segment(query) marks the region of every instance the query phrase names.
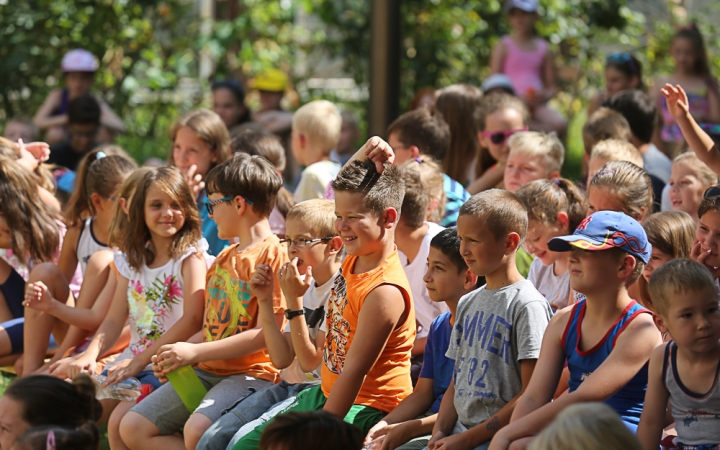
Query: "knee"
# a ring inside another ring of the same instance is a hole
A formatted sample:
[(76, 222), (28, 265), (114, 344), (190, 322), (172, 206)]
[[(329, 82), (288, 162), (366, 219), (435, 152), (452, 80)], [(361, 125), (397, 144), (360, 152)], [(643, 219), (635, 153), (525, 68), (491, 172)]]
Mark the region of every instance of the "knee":
[(193, 413), (184, 426), (183, 433), (186, 450), (195, 450), (198, 443), (207, 429), (212, 425), (212, 421), (207, 417), (198, 413)]
[(119, 435), (123, 442), (130, 448), (137, 447), (137, 444), (160, 434), (158, 428), (149, 420), (143, 416), (135, 412), (129, 411), (121, 418), (119, 425)]

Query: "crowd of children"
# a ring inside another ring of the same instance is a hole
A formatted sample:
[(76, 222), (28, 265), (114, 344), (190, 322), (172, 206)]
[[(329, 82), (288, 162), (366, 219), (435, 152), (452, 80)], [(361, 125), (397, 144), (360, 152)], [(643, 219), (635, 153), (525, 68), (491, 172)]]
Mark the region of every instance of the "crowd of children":
[[(96, 449), (100, 438), (96, 424), (106, 423), (110, 449), (494, 449), (720, 449), (720, 178), (720, 148), (703, 129), (720, 119), (720, 95), (698, 30), (691, 26), (677, 31), (670, 50), (677, 68), (646, 92), (639, 60), (629, 53), (611, 53), (605, 64), (606, 90), (593, 98), (582, 134), (585, 150), (583, 179), (577, 183), (563, 177), (565, 120), (547, 105), (556, 92), (554, 58), (548, 43), (535, 35), (538, 7), (534, 0), (510, 0), (506, 3), (511, 31), (492, 49), (491, 77), (481, 88), (457, 84), (420, 96), (419, 106), (391, 122), (384, 140), (373, 136), (357, 152), (358, 118), (327, 100), (310, 101), (292, 114), (279, 108), (287, 78), (280, 71), (265, 72), (254, 81), (264, 106), (257, 114), (248, 110), (242, 85), (229, 79), (213, 85), (213, 111), (199, 108), (178, 119), (171, 128), (167, 165), (140, 168), (121, 147), (101, 143), (125, 127), (105, 103), (90, 93), (97, 60), (84, 50), (71, 51), (63, 61), (65, 89), (53, 91), (32, 122), (22, 118), (7, 121), (0, 144), (0, 363), (19, 374), (0, 399), (0, 449)], [(94, 391), (133, 378), (143, 386), (135, 395), (95, 400)], [(180, 372), (195, 382), (193, 403), (177, 382)], [(53, 145), (34, 142), (39, 129)]]

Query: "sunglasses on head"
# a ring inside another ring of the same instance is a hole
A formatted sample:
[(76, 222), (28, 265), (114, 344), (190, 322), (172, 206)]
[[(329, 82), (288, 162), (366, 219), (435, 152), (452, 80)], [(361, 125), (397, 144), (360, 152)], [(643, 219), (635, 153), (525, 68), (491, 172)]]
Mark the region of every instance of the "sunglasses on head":
[(520, 129), (508, 131), (492, 132), (482, 131), (482, 135), (490, 139), (493, 144), (498, 145), (502, 144), (512, 135), (518, 132), (528, 131), (528, 127), (524, 127)]
[(627, 64), (629, 68), (634, 75), (638, 73), (636, 65), (631, 54), (627, 52), (618, 52), (607, 55), (606, 59), (606, 63), (610, 62), (618, 65), (622, 65)]
[(707, 199), (713, 198), (719, 196), (720, 196), (720, 185), (716, 185), (718, 186), (712, 186), (705, 191), (702, 198)]

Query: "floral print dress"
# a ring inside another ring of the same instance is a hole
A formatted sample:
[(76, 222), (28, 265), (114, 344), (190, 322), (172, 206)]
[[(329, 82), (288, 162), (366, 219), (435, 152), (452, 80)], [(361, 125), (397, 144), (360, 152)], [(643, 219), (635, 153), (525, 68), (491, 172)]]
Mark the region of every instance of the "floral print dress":
[(131, 337), (129, 346), (114, 362), (135, 357), (149, 347), (164, 334), (183, 316), (184, 282), (182, 275), (182, 264), (186, 258), (200, 251), (205, 259), (208, 267), (215, 259), (207, 253), (208, 245), (206, 239), (201, 239), (196, 245), (187, 250), (184, 254), (160, 267), (154, 268), (143, 266), (139, 272), (130, 267), (124, 254), (116, 254), (115, 261), (118, 272), (129, 280), (127, 294), (129, 318)]

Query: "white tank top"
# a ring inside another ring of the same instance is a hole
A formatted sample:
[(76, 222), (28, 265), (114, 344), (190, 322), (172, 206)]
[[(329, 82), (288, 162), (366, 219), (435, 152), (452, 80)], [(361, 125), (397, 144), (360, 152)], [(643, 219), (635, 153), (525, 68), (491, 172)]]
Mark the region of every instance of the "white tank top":
[(93, 218), (88, 218), (85, 222), (80, 232), (76, 249), (76, 256), (81, 268), (81, 271), (84, 277), (88, 261), (93, 254), (98, 251), (108, 249), (107, 244), (99, 242), (92, 231)]

